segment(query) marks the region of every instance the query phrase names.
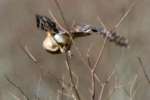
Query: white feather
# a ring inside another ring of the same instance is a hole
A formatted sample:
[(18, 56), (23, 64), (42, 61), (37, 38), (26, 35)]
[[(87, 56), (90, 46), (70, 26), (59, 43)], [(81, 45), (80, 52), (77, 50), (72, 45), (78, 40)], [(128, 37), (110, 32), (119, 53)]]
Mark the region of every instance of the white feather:
[(66, 39), (64, 35), (62, 34), (56, 34), (54, 37), (54, 38), (58, 43), (62, 43), (62, 44), (66, 43)]

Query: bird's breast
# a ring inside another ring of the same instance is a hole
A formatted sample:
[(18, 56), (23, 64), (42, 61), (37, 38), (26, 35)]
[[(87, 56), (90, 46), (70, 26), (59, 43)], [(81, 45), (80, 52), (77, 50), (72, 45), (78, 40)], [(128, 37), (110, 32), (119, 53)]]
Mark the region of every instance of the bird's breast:
[(59, 43), (64, 45), (69, 43), (70, 41), (71, 43), (70, 37), (66, 34), (56, 34), (54, 37), (55, 40)]
[(43, 48), (49, 51), (54, 52), (58, 51), (59, 49), (59, 47), (55, 40), (51, 37), (46, 37), (44, 41), (43, 42)]

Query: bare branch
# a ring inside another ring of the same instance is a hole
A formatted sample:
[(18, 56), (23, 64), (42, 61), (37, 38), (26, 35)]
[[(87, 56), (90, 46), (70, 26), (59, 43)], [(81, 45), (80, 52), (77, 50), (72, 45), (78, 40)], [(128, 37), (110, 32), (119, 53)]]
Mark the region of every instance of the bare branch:
[[(98, 54), (98, 56), (92, 68), (90, 69), (91, 73), (91, 83), (92, 87), (91, 87), (92, 89), (91, 94), (92, 92), (91, 96), (91, 99), (94, 100), (95, 100), (95, 77), (96, 73), (95, 75), (95, 70), (99, 61), (101, 60), (101, 57), (103, 53), (103, 51), (105, 47), (107, 39), (108, 35), (107, 37), (108, 34), (107, 33), (103, 43), (102, 48), (100, 48), (100, 50)], [(100, 17), (98, 17), (98, 19), (100, 23), (101, 25), (102, 23), (102, 27), (103, 26), (105, 30), (107, 30), (105, 26)], [(102, 92), (103, 92), (103, 88), (105, 87), (105, 83), (103, 87), (103, 83), (101, 84), (102, 88), (102, 89), (100, 93)], [(88, 56), (88, 58), (89, 66), (92, 66), (90, 64), (90, 60)], [(89, 52), (89, 51), (88, 50), (88, 52)], [(99, 78), (98, 77), (98, 79), (99, 79)], [(102, 94), (100, 94), (100, 95), (101, 95)]]
[(57, 100), (63, 100), (64, 90), (62, 89), (60, 90), (58, 90)]
[(27, 56), (35, 63), (39, 62), (37, 60), (30, 51), (27, 45), (26, 44), (23, 48), (21, 45), (21, 47)]
[(7, 77), (6, 75), (4, 76), (7, 81), (13, 86), (24, 96), (26, 100), (31, 100), (29, 98), (24, 92), (21, 88), (12, 81), (8, 78), (10, 77)]
[[(106, 43), (107, 37), (104, 41), (103, 45), (99, 53), (96, 61), (92, 69), (91, 70), (91, 75), (92, 89), (92, 100), (95, 100), (95, 80), (94, 73), (95, 75), (95, 70), (100, 59), (104, 49)], [(103, 90), (103, 85), (102, 88)], [(104, 86), (105, 86), (105, 85), (104, 84)], [(102, 90), (102, 92), (103, 92), (103, 91)]]
[(96, 88), (95, 84), (96, 80), (95, 82), (94, 72), (91, 71), (91, 83), (92, 87), (90, 88), (92, 88), (91, 93), (91, 100), (95, 100), (96, 95), (95, 92), (95, 88)]
[(150, 79), (146, 71), (145, 67), (141, 58), (141, 57), (136, 58), (138, 59), (140, 66), (142, 69), (145, 77), (148, 83), (150, 84)]
[(97, 18), (99, 22), (106, 31), (107, 29), (107, 28), (102, 20), (100, 16), (97, 17)]
[(97, 66), (97, 65), (99, 62), (103, 53), (106, 43), (107, 39), (107, 35), (104, 40), (104, 42), (101, 49), (100, 50), (98, 54), (98, 56), (95, 63), (94, 64), (92, 70), (94, 72)]
[(69, 26), (66, 20), (63, 12), (60, 4), (58, 0), (53, 0), (55, 3), (59, 11), (64, 23), (66, 28), (68, 29), (66, 30), (70, 30), (69, 27)]
[(103, 81), (105, 82), (101, 84), (101, 89), (98, 100), (102, 100), (102, 98), (105, 86), (109, 83), (112, 78), (112, 77), (114, 74), (116, 70), (116, 68), (114, 68), (106, 80), (107, 81)]
[(72, 95), (68, 94), (69, 93), (64, 93), (64, 91), (62, 91), (58, 90), (57, 100), (61, 100), (58, 98), (60, 98), (59, 96), (61, 95), (61, 99), (62, 100), (63, 100), (63, 96), (65, 96), (72, 99)]
[(116, 71), (116, 67), (115, 67), (108, 77), (106, 81), (105, 82), (107, 83), (111, 80), (113, 75), (114, 75)]
[(102, 100), (102, 98), (105, 86), (106, 86), (106, 83), (102, 83), (101, 85), (101, 89), (100, 94), (98, 100)]
[(86, 56), (87, 56), (88, 59), (90, 55), (89, 53), (91, 52), (91, 51), (95, 43), (94, 42), (96, 41), (92, 41), (87, 50)]
[[(106, 36), (103, 43), (102, 48), (100, 48), (100, 50), (98, 54), (98, 56), (95, 63), (94, 64), (92, 70), (94, 72), (96, 68), (98, 63), (100, 60), (103, 53), (103, 51), (105, 47), (108, 37), (108, 33), (106, 33)], [(100, 17), (98, 17), (99, 21), (103, 26), (105, 29), (106, 31), (107, 29), (105, 25), (102, 21)]]
[[(56, 80), (57, 84), (61, 86), (61, 90), (63, 91), (67, 89), (68, 87), (67, 88), (67, 84), (64, 83), (63, 80), (59, 79), (56, 77), (54, 76), (56, 75), (54, 75), (50, 72), (47, 73), (51, 75), (49, 76), (51, 76)], [(28, 48), (27, 44), (25, 47), (24, 45), (24, 49), (21, 45), (22, 48), (32, 61), (38, 65), (39, 66), (41, 66), (39, 63), (38, 64), (36, 59), (32, 54)], [(38, 82), (36, 96), (35, 94), (36, 100), (39, 100), (38, 94), (41, 80), (42, 80), (42, 75), (43, 75), (42, 71), (40, 71), (41, 75), (39, 81)], [(41, 70), (41, 67), (40, 68)], [(63, 95), (63, 94), (62, 93), (62, 95)]]
[(50, 15), (54, 21), (62, 31), (67, 32), (68, 32), (59, 22), (54, 15), (50, 9), (48, 11)]
[(72, 74), (76, 81), (75, 82), (75, 87), (78, 88), (79, 80), (78, 76), (73, 72), (72, 73)]
[(81, 100), (79, 93), (76, 87), (76, 84), (74, 82), (72, 71), (70, 67), (69, 58), (67, 54), (64, 56), (66, 57), (66, 61), (64, 62), (66, 62), (66, 66), (69, 72), (70, 79), (73, 91), (71, 92), (73, 92), (73, 96), (75, 100)]
[(134, 100), (133, 99), (135, 95), (137, 93), (133, 91), (138, 77), (137, 73), (132, 81), (130, 88), (129, 95), (130, 93), (130, 100)]
[(114, 29), (117, 29), (120, 25), (125, 19), (131, 11), (135, 5), (137, 3), (135, 2), (131, 4), (128, 9), (123, 16), (119, 19), (118, 23), (114, 26)]

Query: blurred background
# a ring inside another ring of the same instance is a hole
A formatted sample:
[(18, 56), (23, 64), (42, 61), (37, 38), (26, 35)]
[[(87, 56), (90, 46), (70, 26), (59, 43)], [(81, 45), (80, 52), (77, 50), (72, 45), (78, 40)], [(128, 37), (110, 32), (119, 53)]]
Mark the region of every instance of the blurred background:
[[(35, 15), (38, 14), (48, 16), (50, 17), (48, 10), (52, 11), (54, 15), (63, 26), (64, 24), (58, 8), (53, 0), (0, 0), (0, 100), (20, 100), (26, 100), (17, 88), (16, 88), (6, 80), (5, 76), (6, 76), (24, 91), (25, 95), (26, 95), (32, 100), (37, 100), (35, 96), (38, 94), (39, 100), (57, 100), (58, 90), (60, 90), (60, 84), (56, 81), (64, 77), (67, 83), (68, 77), (68, 72), (66, 68), (65, 62), (65, 58), (63, 54), (58, 55), (54, 55), (50, 54), (43, 50), (42, 46), (42, 42), (45, 37), (45, 32), (40, 31), (36, 28), (36, 24)], [(122, 23), (117, 30), (119, 34), (128, 38), (129, 40), (129, 48), (123, 48), (119, 47), (112, 43), (107, 42), (106, 47), (104, 50), (102, 57), (102, 63), (99, 63), (96, 69), (96, 72), (99, 78), (103, 81), (105, 81), (112, 71), (115, 69), (115, 74), (112, 79), (110, 83), (106, 87), (102, 96), (102, 100), (139, 100), (149, 100), (150, 96), (150, 85), (146, 79), (140, 64), (137, 57), (141, 57), (145, 69), (148, 75), (150, 71), (149, 65), (150, 54), (149, 56), (150, 46), (150, 41), (149, 37), (150, 27), (150, 12), (149, 14), (150, 7), (150, 0), (81, 0), (58, 0), (61, 5), (65, 17), (68, 24), (71, 26), (74, 21), (78, 24), (90, 24), (96, 26), (101, 26), (97, 19), (97, 16), (100, 16), (103, 22), (104, 22), (108, 29), (112, 28), (119, 20), (133, 2), (137, 2), (136, 3), (132, 10)], [(81, 96), (82, 100), (90, 100), (90, 92), (91, 84), (90, 73), (87, 67), (83, 62), (80, 56), (73, 46), (72, 48), (73, 56), (71, 60), (71, 67), (73, 72), (77, 75), (78, 79), (78, 89)], [(92, 43), (94, 44), (90, 52), (90, 56), (92, 64), (94, 63), (97, 57), (99, 49), (102, 47), (103, 41), (104, 39), (94, 33), (93, 35), (85, 37), (80, 38), (75, 41), (77, 46), (80, 50), (84, 58), (86, 58), (86, 54), (90, 44)], [(27, 47), (37, 60), (37, 63), (35, 63), (28, 57), (23, 48)], [(101, 88), (96, 82), (97, 86), (96, 92), (97, 96)], [(74, 100), (70, 98), (65, 96), (64, 96), (65, 100)], [(117, 84), (114, 90), (111, 94), (112, 87)], [(131, 92), (136, 95), (131, 99)], [(136, 80), (134, 85), (130, 84), (134, 82), (135, 78)]]

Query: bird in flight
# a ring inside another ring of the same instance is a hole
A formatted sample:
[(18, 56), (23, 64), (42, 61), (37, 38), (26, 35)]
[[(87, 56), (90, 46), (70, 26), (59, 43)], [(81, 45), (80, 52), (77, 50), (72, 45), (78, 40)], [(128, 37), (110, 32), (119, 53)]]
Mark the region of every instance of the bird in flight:
[[(65, 29), (61, 26), (53, 15), (51, 11), (49, 12), (52, 18), (52, 19), (46, 16), (41, 15), (37, 14), (36, 17), (36, 22), (37, 28), (45, 32), (46, 34), (46, 36), (43, 42), (43, 48), (47, 51), (53, 54), (57, 54), (66, 53), (70, 52), (71, 47), (75, 39), (77, 38), (86, 36), (91, 35), (94, 33), (101, 35), (102, 37), (107, 39), (109, 41), (114, 43), (119, 46), (124, 47), (128, 47), (128, 39), (122, 36), (121, 36), (115, 31), (120, 25), (121, 24), (132, 9), (134, 7), (135, 3), (132, 3), (127, 10), (119, 20), (115, 26), (110, 30), (109, 31), (103, 23), (100, 17), (98, 17), (100, 22), (101, 22), (102, 26), (103, 27), (96, 27), (92, 25), (87, 24), (81, 25), (74, 25), (71, 31), (70, 29), (69, 31)], [(56, 2), (58, 0), (53, 0), (55, 1), (59, 9), (61, 16), (65, 23), (65, 19), (62, 11), (60, 6), (58, 2)]]
[(71, 41), (79, 37), (82, 37), (90, 35), (93, 33), (96, 33), (102, 35), (104, 37), (106, 37), (107, 35), (108, 40), (115, 43), (116, 44), (120, 46), (126, 47), (128, 45), (128, 41), (125, 37), (119, 36), (116, 32), (112, 32), (107, 30), (104, 28), (100, 27), (98, 28), (91, 25), (86, 24), (82, 25), (78, 25), (74, 26), (74, 30), (69, 32), (69, 33), (62, 30), (61, 29), (54, 21), (47, 17), (46, 16), (36, 15), (36, 22), (37, 28), (41, 30), (46, 32), (46, 37), (43, 42), (43, 48), (47, 51), (51, 53), (57, 54), (62, 53), (64, 53), (70, 51), (71, 46), (73, 41)]

